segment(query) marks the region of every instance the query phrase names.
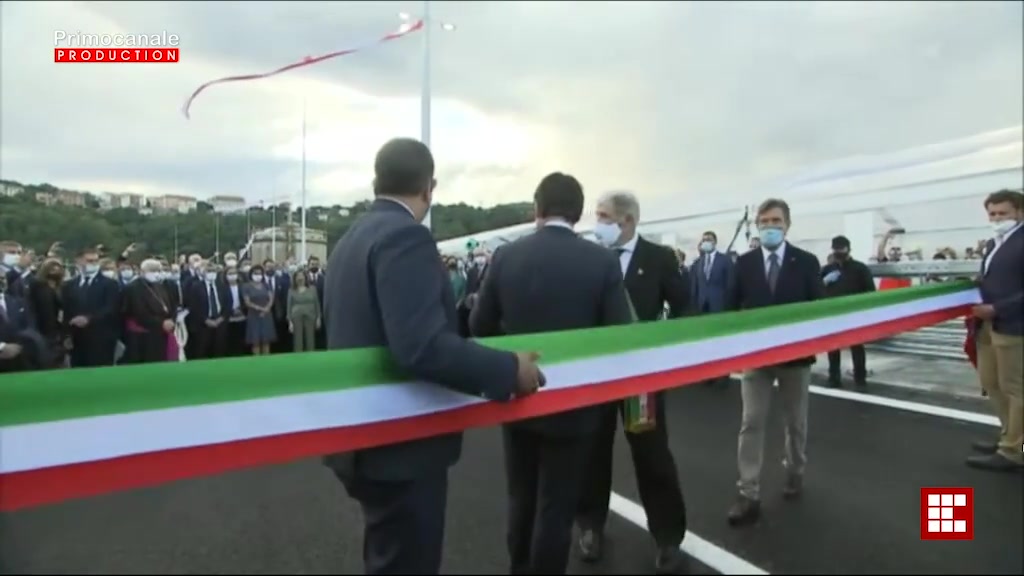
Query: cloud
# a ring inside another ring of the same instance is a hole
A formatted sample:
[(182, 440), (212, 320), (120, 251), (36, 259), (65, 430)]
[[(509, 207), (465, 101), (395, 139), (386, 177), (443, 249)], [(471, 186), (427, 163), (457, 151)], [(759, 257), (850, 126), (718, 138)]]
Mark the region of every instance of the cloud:
[[(480, 205), (529, 200), (537, 180), (558, 169), (578, 175), (592, 199), (605, 189), (624, 187), (636, 190), (650, 212), (672, 215), (757, 201), (763, 183), (781, 181), (838, 158), (871, 156), (1017, 125), (1022, 123), (1022, 10), (1020, 2), (925, 3), (743, 2), (635, 2), (592, 3), (552, 2), (433, 2), (432, 17), (457, 25), (455, 33), (432, 30), (433, 146), (439, 167), (438, 201)], [(376, 147), (393, 136), (418, 136), (423, 36), (415, 36), (263, 81), (213, 87), (195, 101), (191, 122), (179, 113), (185, 97), (203, 81), (227, 75), (265, 71), (301, 58), (365, 42), (397, 26), (396, 13), (420, 9), (420, 2), (261, 2), (244, 4), (213, 2), (4, 3), (0, 8), (0, 176), (11, 179), (50, 182), (63, 187), (196, 194), (237, 193), (255, 200), (297, 193), (301, 187), (302, 107), (307, 109), (307, 187), (314, 202), (344, 204), (367, 197)], [(181, 63), (159, 65), (57, 65), (49, 55), (56, 29), (89, 33), (174, 33), (181, 38)]]

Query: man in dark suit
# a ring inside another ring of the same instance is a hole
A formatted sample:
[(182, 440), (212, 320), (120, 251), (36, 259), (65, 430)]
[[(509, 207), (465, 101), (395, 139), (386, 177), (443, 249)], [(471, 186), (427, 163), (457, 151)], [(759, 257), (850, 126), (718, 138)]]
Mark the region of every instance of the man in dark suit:
[[(738, 451), (739, 482), (737, 500), (728, 513), (729, 523), (734, 526), (752, 523), (760, 517), (760, 480), (765, 432), (773, 391), (773, 383), (777, 380), (786, 425), (785, 462), (787, 477), (784, 496), (795, 499), (802, 492), (806, 453), (807, 414), (811, 365), (816, 361), (813, 356), (781, 364), (749, 370), (744, 373), (741, 386), (743, 408)], [(790, 207), (784, 200), (770, 199), (762, 203), (757, 212), (760, 247), (741, 255), (737, 262), (727, 301), (729, 310), (740, 310), (819, 300), (825, 295), (817, 257), (787, 242), (786, 235), (791, 223)]]
[(190, 311), (185, 320), (190, 340), (196, 339), (193, 349), (195, 356), (187, 359), (210, 359), (226, 356), (228, 322), (232, 307), (231, 294), (220, 279), (220, 267), (208, 262), (202, 270), (204, 275), (203, 281), (191, 281), (184, 289), (185, 307)]
[(70, 331), (73, 348), (70, 357), (72, 367), (113, 366), (117, 339), (120, 332), (119, 322), (120, 314), (120, 288), (117, 282), (99, 274), (99, 250), (89, 248), (81, 252), (78, 258), (79, 275), (62, 285), (63, 318)]
[[(872, 273), (865, 264), (851, 257), (851, 244), (848, 238), (840, 235), (832, 238), (832, 259), (821, 271), (826, 297), (846, 296), (876, 291)], [(855, 386), (860, 389), (866, 388), (867, 384), (866, 352), (863, 344), (850, 346)], [(829, 372), (828, 387), (837, 388), (842, 387), (841, 362), (841, 350), (834, 350), (828, 352)]]
[[(618, 258), (628, 294), (638, 321), (653, 321), (663, 317), (667, 302), (669, 319), (681, 317), (688, 307), (688, 287), (683, 284), (676, 258), (669, 248), (653, 243), (638, 235), (639, 204), (633, 193), (615, 192), (606, 195), (599, 201), (596, 212), (598, 222), (594, 231), (599, 242), (613, 249)], [(640, 496), (647, 514), (649, 529), (658, 548), (655, 564), (658, 573), (673, 573), (679, 570), (683, 561), (679, 546), (686, 532), (686, 510), (673, 457), (668, 445), (667, 425), (664, 405), (665, 393), (660, 392), (650, 397), (655, 405), (655, 426), (647, 431), (625, 433), (632, 453)], [(603, 406), (587, 473), (587, 480), (577, 515), (577, 522), (581, 530), (579, 545), (583, 560), (593, 562), (600, 558), (603, 548), (603, 531), (607, 518), (612, 482), (612, 454), (618, 419), (623, 414), (624, 402), (617, 402)]]
[(273, 303), (272, 314), (274, 319), (277, 338), (271, 348), (274, 353), (284, 353), (293, 351), (292, 336), (291, 332), (288, 328), (287, 309), (288, 295), (290, 288), (290, 276), (270, 258), (264, 261), (264, 282), (273, 295)]
[[(433, 157), (426, 145), (411, 139), (395, 139), (384, 145), (375, 158), (374, 202), (337, 243), (330, 256), (324, 306), (329, 350), (386, 346), (395, 364), (413, 379), (430, 382), (469, 394), (501, 401), (536, 391), (541, 379), (535, 354), (498, 351), (462, 338), (456, 333), (455, 301), (430, 231), (420, 224), (428, 212), (435, 186)], [(438, 574), (440, 567), (445, 521), (448, 470), (461, 456), (462, 433), (456, 433), (327, 457), (325, 461), (363, 508), (365, 522), (364, 561), (367, 574)]]
[[(542, 180), (534, 196), (537, 232), (502, 247), (494, 256), (468, 321), (474, 337), (534, 333), (630, 323), (631, 316), (618, 260), (612, 253), (577, 236), (572, 229), (583, 213), (584, 197), (580, 183), (571, 176), (555, 172)], [(509, 499), (508, 544), (512, 574), (564, 574), (568, 562), (576, 504), (585, 480), (586, 461), (603, 407), (592, 407), (506, 425), (503, 430)]]
[[(697, 314), (710, 314), (725, 311), (727, 293), (734, 266), (732, 259), (717, 250), (717, 234), (711, 230), (703, 233), (699, 249), (700, 255), (690, 268), (690, 303)], [(718, 378), (710, 380), (706, 384), (724, 386), (729, 380), (729, 375), (725, 374)]]
[(967, 464), (976, 468), (999, 471), (1020, 470), (1024, 465), (1024, 455), (1020, 449), (1024, 444), (1024, 333), (1024, 262), (1024, 194), (1018, 191), (1002, 190), (989, 195), (985, 202), (994, 237), (987, 244), (981, 270), (980, 289), (983, 303), (973, 308), (977, 338), (977, 368), (981, 384), (990, 399), (1002, 425), (998, 442), (977, 442), (974, 448), (983, 454), (968, 458)]

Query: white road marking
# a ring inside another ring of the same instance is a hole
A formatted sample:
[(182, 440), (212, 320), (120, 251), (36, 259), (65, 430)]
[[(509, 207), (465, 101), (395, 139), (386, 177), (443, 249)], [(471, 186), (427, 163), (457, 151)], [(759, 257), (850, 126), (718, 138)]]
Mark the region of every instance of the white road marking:
[(817, 395), (876, 405), (967, 422), (998, 427), (1001, 425), (997, 417), (970, 411), (948, 408), (910, 401), (890, 398), (840, 389), (834, 389), (811, 385), (810, 392)]
[[(971, 411), (948, 408), (912, 401), (895, 399), (877, 395), (811, 385), (810, 390), (811, 394), (875, 405), (966, 422), (998, 427), (1002, 426), (996, 416)], [(731, 379), (738, 381), (742, 378), (742, 374), (732, 374)]]
[[(771, 576), (768, 572), (750, 563), (736, 555), (704, 539), (690, 531), (688, 531), (680, 547), (683, 552), (720, 573), (731, 575), (760, 575)], [(623, 497), (612, 491), (609, 506), (611, 511), (645, 531), (648, 529), (646, 514), (642, 506)]]

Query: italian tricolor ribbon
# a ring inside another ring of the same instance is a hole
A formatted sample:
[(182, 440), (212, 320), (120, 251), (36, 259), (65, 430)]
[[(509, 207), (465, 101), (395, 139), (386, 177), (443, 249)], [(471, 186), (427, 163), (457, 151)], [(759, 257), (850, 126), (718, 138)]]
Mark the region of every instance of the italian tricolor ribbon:
[(483, 343), (503, 350), (540, 350), (548, 387), (531, 397), (505, 404), (490, 402), (427, 383), (408, 381), (391, 363), (386, 349), (366, 349), (261, 357), (38, 372), (0, 376), (0, 510), (10, 510), (237, 469), (365, 448), (538, 416), (659, 391), (753, 367), (772, 364), (869, 341), (962, 316), (980, 299), (970, 283), (947, 283), (754, 310), (624, 326), (488, 339)]

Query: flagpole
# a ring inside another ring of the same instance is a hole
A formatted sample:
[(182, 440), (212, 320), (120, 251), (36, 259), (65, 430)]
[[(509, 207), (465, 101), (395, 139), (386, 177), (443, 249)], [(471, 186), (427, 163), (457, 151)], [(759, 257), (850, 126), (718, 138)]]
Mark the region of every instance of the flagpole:
[(307, 197), (306, 176), (307, 172), (306, 165), (306, 146), (307, 124), (307, 112), (306, 101), (304, 98), (303, 103), (302, 130), (302, 139), (301, 196), (301, 260), (303, 263), (307, 261)]
[[(421, 93), (421, 141), (429, 147), (431, 139), (431, 43), (432, 23), (430, 15), (430, 0), (423, 0), (422, 17), (424, 23), (423, 32), (423, 42), (422, 53), (423, 61)], [(431, 215), (429, 209), (423, 221), (423, 225), (431, 229)]]

